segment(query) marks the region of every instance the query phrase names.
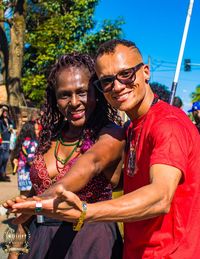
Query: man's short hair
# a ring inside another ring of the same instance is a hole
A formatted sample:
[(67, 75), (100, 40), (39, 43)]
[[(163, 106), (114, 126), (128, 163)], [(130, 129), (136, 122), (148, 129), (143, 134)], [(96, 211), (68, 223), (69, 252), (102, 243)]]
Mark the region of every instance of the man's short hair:
[(135, 43), (131, 41), (123, 39), (113, 39), (108, 41), (107, 41), (100, 45), (97, 51), (96, 58), (99, 56), (102, 56), (104, 54), (114, 53), (117, 46), (120, 45), (121, 45), (135, 49), (137, 49), (137, 50), (141, 56), (140, 50), (137, 47)]
[(181, 108), (183, 105), (183, 103), (180, 97), (176, 96), (175, 98), (174, 96), (173, 105), (174, 106), (175, 106), (179, 108)]

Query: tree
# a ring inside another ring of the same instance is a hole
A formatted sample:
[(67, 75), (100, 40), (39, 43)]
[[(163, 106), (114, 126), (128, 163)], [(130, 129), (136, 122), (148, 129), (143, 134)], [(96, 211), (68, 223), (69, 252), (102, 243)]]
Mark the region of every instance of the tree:
[(10, 31), (10, 39), (11, 37), (9, 52), (9, 71), (8, 90), (9, 94), (8, 96), (8, 100), (11, 105), (17, 106), (25, 104), (25, 102), (22, 94), (21, 93), (21, 78), (22, 66), (24, 49), (24, 45), (25, 23), (25, 17), (26, 13), (25, 8), (25, 1), (23, 0), (18, 0), (15, 5), (14, 10), (14, 14), (12, 20), (12, 25)]
[(86, 52), (93, 55), (98, 45), (107, 40), (118, 37), (122, 34), (121, 24), (124, 22), (119, 20), (112, 22), (108, 20), (104, 21), (98, 30), (96, 24), (93, 18), (94, 13), (98, 0), (50, 0), (48, 1), (39, 1), (35, 4), (28, 2), (27, 30), (26, 37), (27, 47), (25, 51), (25, 55), (23, 71), (23, 88), (28, 98), (35, 102), (39, 103), (43, 101), (44, 95), (44, 90), (46, 86), (46, 78), (50, 67), (61, 54), (68, 53), (75, 51)]
[[(122, 32), (121, 26), (124, 21), (118, 20), (112, 22), (106, 19), (98, 29), (96, 23), (93, 19), (95, 8), (99, 0), (25, 0), (0, 0), (0, 7), (5, 8), (0, 10), (0, 57), (2, 65), (2, 71), (6, 85), (9, 104), (17, 106), (24, 105), (25, 101), (23, 97), (22, 91), (28, 99), (38, 104), (43, 101), (46, 84), (46, 78), (50, 66), (54, 63), (56, 58), (63, 53), (75, 51), (87, 52), (93, 54), (99, 44), (109, 39), (119, 37)], [(6, 22), (10, 27), (10, 41), (6, 36), (5, 29), (2, 24)], [(13, 16), (6, 19), (3, 15), (8, 8), (12, 8)]]
[[(3, 77), (3, 81), (4, 83), (7, 82), (8, 78), (8, 64), (9, 56), (8, 43), (6, 35), (4, 28), (4, 21), (5, 23), (4, 16), (3, 2), (4, 1), (0, 0), (0, 50), (1, 72)], [(8, 88), (6, 83), (6, 89), (8, 93)]]
[[(19, 0), (17, 1), (1, 1), (1, 6), (5, 8), (1, 9), (1, 16), (0, 33), (2, 36), (3, 41), (1, 43), (1, 47), (2, 53), (1, 58), (3, 62), (2, 72), (4, 81), (6, 85), (7, 94), (8, 98), (8, 104), (15, 106), (24, 105), (25, 103), (22, 93), (21, 88), (21, 75), (23, 55), (24, 40), (25, 24), (25, 0)], [(13, 11), (13, 17), (8, 18), (6, 19), (3, 14), (5, 13), (2, 10), (5, 10), (12, 7)], [(3, 23), (9, 24), (10, 28), (10, 45), (6, 35), (5, 30)]]
[(200, 101), (200, 85), (196, 86), (196, 87), (195, 91), (191, 93), (192, 102)]

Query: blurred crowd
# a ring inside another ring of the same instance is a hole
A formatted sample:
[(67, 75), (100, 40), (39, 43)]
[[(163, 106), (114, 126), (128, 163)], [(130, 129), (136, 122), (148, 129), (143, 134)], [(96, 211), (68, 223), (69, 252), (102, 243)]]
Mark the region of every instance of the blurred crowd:
[[(40, 118), (43, 112), (32, 112), (30, 119), (24, 122), (20, 128), (16, 127), (16, 124), (13, 119), (10, 112), (9, 106), (3, 104), (0, 108), (0, 182), (11, 182), (10, 178), (9, 173), (17, 174), (18, 178), (18, 187), (21, 193), (28, 192), (31, 188), (31, 183), (29, 173), (30, 165), (37, 147), (37, 140), (41, 129)], [(11, 167), (8, 167), (8, 162), (10, 162)]]

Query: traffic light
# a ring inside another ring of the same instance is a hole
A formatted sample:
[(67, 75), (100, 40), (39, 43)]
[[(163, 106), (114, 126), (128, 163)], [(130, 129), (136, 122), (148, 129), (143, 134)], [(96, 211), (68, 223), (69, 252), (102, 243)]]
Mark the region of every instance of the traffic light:
[(189, 59), (184, 59), (184, 71), (191, 71), (191, 60)]

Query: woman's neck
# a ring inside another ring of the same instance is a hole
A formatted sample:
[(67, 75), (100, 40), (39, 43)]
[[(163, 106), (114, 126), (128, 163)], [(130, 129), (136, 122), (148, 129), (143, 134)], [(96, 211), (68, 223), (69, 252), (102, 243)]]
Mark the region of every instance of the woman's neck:
[(64, 128), (62, 130), (62, 136), (63, 140), (71, 142), (69, 141), (75, 141), (79, 139), (80, 139), (82, 133), (83, 127), (70, 127), (69, 125), (68, 129)]

